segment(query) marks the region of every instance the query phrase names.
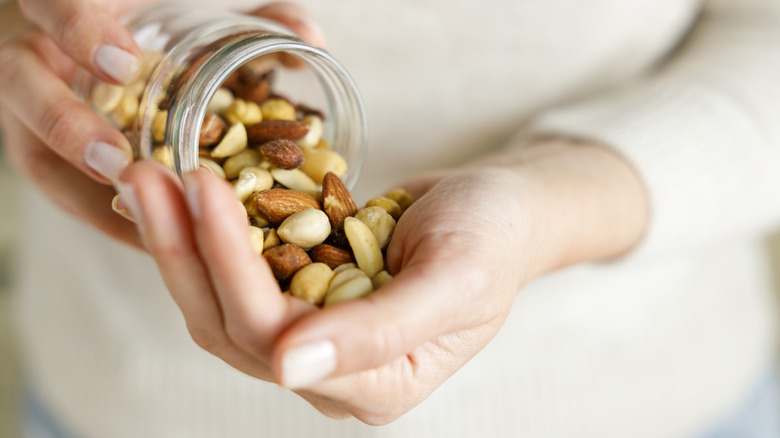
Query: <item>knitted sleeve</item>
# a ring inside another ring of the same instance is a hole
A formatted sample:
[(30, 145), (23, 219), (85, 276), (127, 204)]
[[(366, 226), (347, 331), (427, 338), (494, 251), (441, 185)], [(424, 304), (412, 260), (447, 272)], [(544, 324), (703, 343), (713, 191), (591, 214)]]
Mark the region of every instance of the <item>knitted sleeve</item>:
[(639, 173), (649, 193), (652, 217), (645, 239), (634, 254), (655, 254), (703, 245), (715, 239), (733, 239), (766, 232), (780, 222), (780, 3), (775, 0), (713, 0), (706, 3), (701, 18), (682, 46), (652, 73), (620, 88), (542, 113), (532, 124), (532, 132), (561, 134), (592, 140), (612, 148), (628, 160)]

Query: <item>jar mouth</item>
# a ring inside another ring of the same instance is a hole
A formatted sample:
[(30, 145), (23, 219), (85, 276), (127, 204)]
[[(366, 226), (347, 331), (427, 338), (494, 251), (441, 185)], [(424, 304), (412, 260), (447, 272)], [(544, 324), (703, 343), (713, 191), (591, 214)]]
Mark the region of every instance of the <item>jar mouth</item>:
[[(348, 170), (342, 179), (349, 190), (355, 187), (367, 150), (367, 118), (365, 108), (355, 82), (343, 67), (326, 51), (310, 46), (291, 36), (256, 31), (223, 45), (207, 58), (178, 89), (169, 109), (165, 143), (173, 148), (173, 168), (179, 176), (198, 169), (198, 141), (202, 122), (206, 114), (207, 105), (217, 91), (232, 73), (251, 60), (266, 55), (283, 52), (294, 56), (303, 61), (319, 82), (325, 96), (327, 119), (327, 139), (347, 162)], [(139, 139), (141, 156), (150, 155), (152, 148), (151, 128), (154, 116), (152, 110), (139, 115), (141, 130)], [(150, 108), (147, 96), (158, 95), (164, 88), (165, 75), (157, 74), (144, 95), (142, 108)], [(163, 60), (157, 70), (165, 69), (170, 60)]]

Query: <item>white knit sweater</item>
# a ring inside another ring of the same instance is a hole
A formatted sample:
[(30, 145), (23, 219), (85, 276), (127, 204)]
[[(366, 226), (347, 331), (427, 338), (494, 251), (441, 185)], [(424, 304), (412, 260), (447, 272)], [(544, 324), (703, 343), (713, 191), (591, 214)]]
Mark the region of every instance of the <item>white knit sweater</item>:
[(590, 138), (614, 148), (634, 165), (649, 188), (653, 215), (646, 239), (635, 252), (615, 262), (572, 267), (536, 281), (519, 294), (507, 322), (492, 343), (418, 407), (387, 427), (368, 427), (354, 420), (328, 420), (292, 393), (241, 374), (194, 346), (150, 259), (107, 239), (56, 210), (32, 191), (25, 195), (26, 227), (20, 261), (19, 308), (31, 379), (61, 422), (82, 438), (154, 437), (369, 437), (692, 438), (736, 407), (772, 361), (775, 328), (770, 279), (761, 237), (780, 220), (780, 6), (775, 0), (547, 0), (313, 1), (303, 1), (327, 33), (329, 50), (346, 65), (363, 91), (371, 123), (371, 148), (357, 194), (364, 199), (423, 169), (455, 164), (533, 132), (553, 132)]

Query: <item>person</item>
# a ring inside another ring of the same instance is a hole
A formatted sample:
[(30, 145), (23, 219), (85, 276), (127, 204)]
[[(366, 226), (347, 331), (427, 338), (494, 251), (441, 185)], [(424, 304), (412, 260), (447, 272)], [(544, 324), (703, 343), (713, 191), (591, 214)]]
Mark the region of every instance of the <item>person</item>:
[[(384, 288), (363, 299), (320, 310), (280, 294), (265, 263), (250, 251), (242, 216), (225, 184), (202, 170), (186, 175), (182, 182), (162, 166), (144, 160), (130, 165), (129, 145), (121, 135), (77, 101), (67, 86), (76, 65), (117, 84), (130, 81), (137, 72), (139, 50), (114, 18), (138, 2), (24, 0), (20, 8), (39, 30), (0, 49), (0, 92), (6, 154), (37, 188), (23, 192), (26, 232), (20, 237), (19, 310), (33, 416), (27, 423), (70, 437), (354, 436), (641, 437), (772, 437), (780, 435), (775, 362), (777, 325), (763, 237), (780, 222), (780, 132), (773, 118), (780, 108), (776, 79), (780, 73), (780, 6), (769, 0), (538, 2), (300, 2), (306, 9), (276, 2), (255, 11), (286, 24), (317, 45), (324, 42), (314, 20), (327, 32), (329, 50), (346, 65), (363, 91), (371, 123), (370, 152), (356, 193), (359, 200), (400, 184), (420, 199), (400, 219), (388, 251), (388, 268), (396, 277)], [(110, 211), (114, 182), (134, 223)]]

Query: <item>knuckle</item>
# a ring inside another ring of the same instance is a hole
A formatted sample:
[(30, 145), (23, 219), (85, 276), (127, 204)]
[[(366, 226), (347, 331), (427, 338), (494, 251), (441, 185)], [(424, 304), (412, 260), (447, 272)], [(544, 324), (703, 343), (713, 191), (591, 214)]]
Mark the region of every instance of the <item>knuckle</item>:
[(210, 353), (218, 356), (225, 344), (225, 341), (223, 337), (203, 327), (195, 326), (188, 326), (188, 330), (191, 338), (195, 343), (197, 345), (204, 350)]
[(225, 330), (228, 338), (241, 350), (251, 353), (255, 353), (260, 351), (262, 346), (262, 339), (252, 327), (243, 320), (231, 319), (227, 319), (225, 323)]
[(89, 29), (90, 27), (88, 11), (83, 10), (75, 5), (75, 1), (74, 4), (66, 8), (62, 11), (61, 22), (61, 26), (57, 26), (56, 32), (62, 46), (78, 46), (81, 41), (81, 36), (84, 29)]

